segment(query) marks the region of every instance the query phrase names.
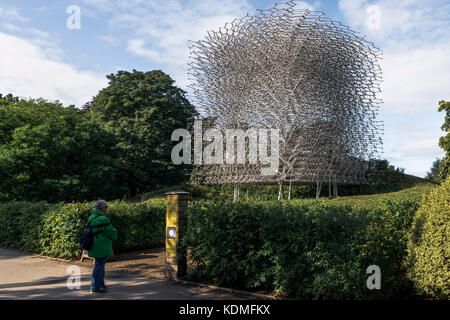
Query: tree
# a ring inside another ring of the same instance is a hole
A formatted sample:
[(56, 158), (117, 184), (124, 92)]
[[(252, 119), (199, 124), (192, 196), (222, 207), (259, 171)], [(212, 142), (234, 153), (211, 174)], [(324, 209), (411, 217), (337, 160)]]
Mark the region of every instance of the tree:
[(0, 105), (7, 105), (11, 103), (12, 102), (16, 102), (20, 100), (19, 97), (15, 97), (11, 94), (6, 94), (8, 95), (4, 96), (1, 94), (0, 95)]
[(89, 120), (85, 114), (81, 114), (74, 106), (64, 107), (58, 102), (49, 102), (42, 99), (36, 100), (23, 100), (11, 101), (7, 104), (0, 105), (0, 197), (6, 200), (25, 200), (29, 201), (46, 200), (51, 202), (60, 201), (92, 200), (98, 197), (107, 198), (113, 198), (124, 192), (117, 183), (116, 172), (120, 164), (118, 159), (115, 155), (114, 148), (116, 141), (115, 136), (102, 128), (99, 124)]
[(442, 164), (440, 168), (440, 176), (443, 181), (448, 175), (450, 164), (450, 102), (443, 100), (439, 102), (439, 107), (438, 112), (445, 111), (445, 118), (444, 123), (441, 127), (442, 131), (447, 132), (447, 134), (439, 139), (439, 145), (446, 153), (445, 157)]
[(436, 159), (433, 163), (431, 168), (429, 172), (427, 172), (426, 178), (434, 181), (439, 183), (442, 181), (440, 173), (441, 166), (445, 158), (436, 158)]
[(121, 169), (121, 176), (127, 183), (131, 196), (154, 189), (154, 188), (173, 184), (187, 180), (186, 167), (174, 165), (171, 159), (171, 151), (174, 144), (171, 140), (171, 133), (178, 128), (186, 128), (195, 114), (195, 109), (185, 97), (185, 92), (174, 85), (174, 81), (166, 74), (159, 70), (144, 72), (134, 70), (131, 72), (119, 71), (115, 74), (108, 75), (109, 85), (98, 93), (89, 106), (90, 117), (100, 120), (106, 129), (116, 135), (118, 139), (117, 147), (120, 151)]

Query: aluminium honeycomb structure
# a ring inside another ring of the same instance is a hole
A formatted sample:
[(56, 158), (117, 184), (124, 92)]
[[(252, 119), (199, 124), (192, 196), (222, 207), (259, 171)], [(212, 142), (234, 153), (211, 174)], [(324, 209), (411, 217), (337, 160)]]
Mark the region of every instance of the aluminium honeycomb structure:
[(199, 164), (195, 182), (202, 184), (235, 184), (316, 183), (359, 184), (369, 183), (369, 176), (372, 160), (380, 156), (382, 145), (382, 122), (377, 120), (378, 110), (382, 102), (378, 96), (382, 79), (379, 63), (381, 52), (357, 33), (340, 23), (328, 18), (321, 12), (297, 9), (295, 2), (278, 3), (271, 9), (258, 11), (256, 15), (237, 19), (216, 31), (209, 31), (202, 40), (191, 42), (190, 51), (189, 75), (194, 103), (204, 118), (209, 120), (212, 127), (222, 130), (230, 129), (280, 129), (279, 173), (261, 176), (261, 164)]

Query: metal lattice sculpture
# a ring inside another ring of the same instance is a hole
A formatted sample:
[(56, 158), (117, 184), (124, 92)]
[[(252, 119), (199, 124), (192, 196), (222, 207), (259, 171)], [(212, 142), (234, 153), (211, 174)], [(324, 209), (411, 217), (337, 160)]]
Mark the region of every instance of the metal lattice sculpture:
[(380, 91), (381, 71), (378, 62), (382, 52), (347, 27), (326, 17), (322, 12), (297, 9), (294, 2), (280, 3), (268, 10), (259, 10), (256, 15), (237, 19), (216, 31), (210, 31), (203, 40), (192, 42), (189, 73), (195, 104), (204, 117), (212, 121), (212, 126), (221, 130), (241, 128), (269, 129), (276, 128), (280, 130), (280, 162), (278, 174), (261, 176), (259, 164), (202, 164), (196, 182), (204, 184), (253, 184), (323, 182), (346, 184), (357, 184), (366, 183), (370, 160), (376, 158), (381, 150), (382, 123), (376, 119), (381, 100), (377, 96)]

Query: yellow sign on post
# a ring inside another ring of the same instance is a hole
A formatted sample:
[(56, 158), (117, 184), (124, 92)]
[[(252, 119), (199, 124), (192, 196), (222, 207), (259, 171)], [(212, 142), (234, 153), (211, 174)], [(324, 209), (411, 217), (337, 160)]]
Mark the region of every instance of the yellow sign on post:
[(187, 221), (186, 217), (186, 213), (188, 197), (189, 192), (179, 191), (165, 193), (166, 197), (166, 247), (165, 270), (166, 278), (173, 279), (177, 279), (187, 275), (187, 264), (186, 249), (181, 248), (181, 244), (186, 228)]

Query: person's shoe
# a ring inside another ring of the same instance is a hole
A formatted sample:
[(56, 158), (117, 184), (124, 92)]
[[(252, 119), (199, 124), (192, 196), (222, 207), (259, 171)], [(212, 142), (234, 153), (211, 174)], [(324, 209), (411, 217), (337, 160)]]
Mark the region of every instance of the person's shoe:
[(102, 286), (101, 289), (104, 289), (105, 292), (107, 292), (107, 286), (105, 285), (106, 286)]
[(93, 294), (98, 293), (105, 293), (107, 292), (106, 287), (102, 287), (96, 290), (92, 290), (92, 288), (89, 293)]

